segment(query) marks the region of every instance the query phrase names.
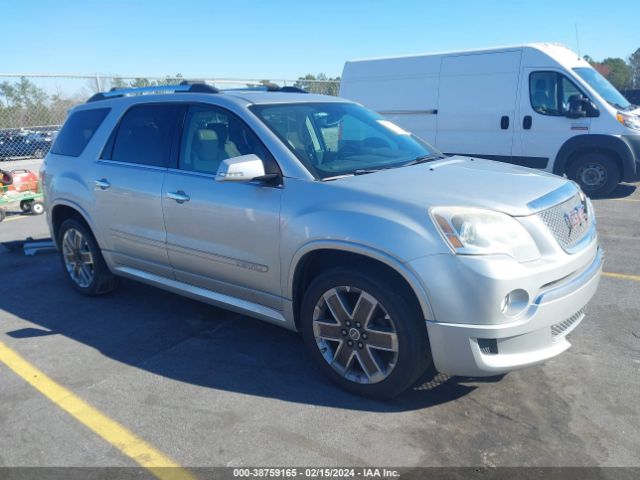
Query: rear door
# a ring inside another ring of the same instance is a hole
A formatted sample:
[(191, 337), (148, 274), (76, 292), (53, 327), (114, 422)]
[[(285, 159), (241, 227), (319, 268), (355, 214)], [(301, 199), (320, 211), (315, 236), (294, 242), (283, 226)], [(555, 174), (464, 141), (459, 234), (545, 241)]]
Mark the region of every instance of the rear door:
[(264, 161), (266, 173), (276, 173), (277, 166), (267, 150), (248, 126), (233, 113), (214, 105), (193, 105), (188, 108), (181, 137), (179, 158), (177, 164), (167, 172), (162, 193), (162, 202), (167, 235), (167, 249), (177, 280), (216, 292), (279, 309), (281, 300), (279, 244), (280, 238), (280, 216), (281, 188), (269, 186), (256, 182), (219, 182), (214, 179), (220, 163), (225, 159), (248, 154), (256, 154)]
[(591, 120), (587, 117), (575, 119), (567, 118), (566, 113), (569, 108), (569, 98), (574, 95), (581, 94), (586, 97), (579, 87), (560, 70), (548, 69), (525, 68), (522, 73), (521, 84), (522, 93), (520, 97), (518, 119), (516, 126), (516, 139), (514, 143), (514, 154), (523, 159), (522, 163), (527, 166), (546, 169), (552, 171), (553, 161), (562, 145), (572, 136), (589, 132)]
[(181, 106), (166, 104), (140, 104), (132, 107), (125, 113), (111, 137), (95, 169), (94, 188), (96, 203), (96, 222), (103, 228), (103, 234), (107, 237), (111, 256), (116, 266), (133, 268), (171, 278), (173, 274), (170, 267), (166, 249), (166, 236), (161, 201), (162, 185), (169, 162)]
[(442, 60), (437, 118), (436, 146), (445, 153), (455, 153), (488, 158), (511, 162), (517, 93), (519, 77), (521, 50), (513, 50), (504, 52), (445, 56)]

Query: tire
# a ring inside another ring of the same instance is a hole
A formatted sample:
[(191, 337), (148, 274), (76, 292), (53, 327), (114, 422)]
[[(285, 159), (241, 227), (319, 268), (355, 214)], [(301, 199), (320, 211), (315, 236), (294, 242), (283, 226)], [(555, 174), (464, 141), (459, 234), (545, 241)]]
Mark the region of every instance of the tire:
[(64, 221), (59, 229), (58, 236), (59, 253), (63, 268), (70, 282), (77, 291), (86, 296), (95, 296), (105, 294), (114, 290), (118, 284), (118, 278), (111, 273), (105, 262), (100, 249), (91, 231), (83, 222), (76, 218), (71, 218)]
[(0, 222), (4, 221), (6, 217), (6, 213), (5, 210), (0, 208)]
[(604, 197), (611, 194), (621, 180), (621, 172), (618, 163), (612, 158), (605, 154), (594, 152), (581, 155), (572, 161), (567, 171), (568, 177), (578, 183), (586, 195), (592, 197)]
[[(373, 271), (349, 269), (342, 267), (325, 271), (313, 281), (304, 294), (300, 312), (300, 324), (305, 342), (312, 356), (325, 374), (343, 388), (359, 395), (380, 398), (392, 398), (409, 388), (432, 364), (425, 322), (419, 306), (410, 293), (402, 291), (384, 281), (382, 276)], [(375, 301), (378, 305), (367, 315)], [(344, 305), (342, 309), (335, 305)]]
[(24, 200), (20, 202), (20, 209), (24, 212), (26, 213), (31, 212), (31, 207), (32, 201), (30, 200)]
[(45, 207), (42, 201), (33, 201), (31, 202), (30, 203), (30, 212), (34, 215), (42, 215), (45, 211)]

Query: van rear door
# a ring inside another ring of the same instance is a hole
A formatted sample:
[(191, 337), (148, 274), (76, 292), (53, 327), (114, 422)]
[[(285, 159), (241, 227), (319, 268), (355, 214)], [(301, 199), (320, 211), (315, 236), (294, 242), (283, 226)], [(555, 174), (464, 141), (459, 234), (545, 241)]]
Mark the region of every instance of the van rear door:
[(483, 53), (461, 54), (447, 56), (442, 59), (437, 120), (437, 130), (436, 145), (443, 152), (469, 155), (511, 162), (515, 115), (521, 55), (521, 48), (493, 53)]

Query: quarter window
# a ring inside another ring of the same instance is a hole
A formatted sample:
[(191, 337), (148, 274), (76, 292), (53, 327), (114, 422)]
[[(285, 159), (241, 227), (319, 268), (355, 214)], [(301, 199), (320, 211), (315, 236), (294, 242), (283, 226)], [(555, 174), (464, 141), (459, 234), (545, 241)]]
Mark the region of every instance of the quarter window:
[(274, 162), (266, 149), (256, 136), (239, 118), (227, 111), (217, 107), (199, 106), (190, 106), (187, 113), (182, 136), (179, 163), (179, 169), (209, 174), (216, 174), (222, 161), (226, 159), (249, 154), (255, 154), (265, 162), (265, 170), (269, 173), (274, 173)]
[(115, 137), (111, 159), (115, 161), (151, 166), (168, 167), (170, 157), (172, 140), (180, 107), (168, 104), (166, 105), (142, 105), (134, 106), (126, 112), (120, 123)]
[(529, 85), (530, 99), (532, 107), (536, 112), (543, 115), (558, 116), (563, 116), (570, 110), (570, 101), (572, 96), (583, 94), (573, 82), (563, 75), (559, 73), (550, 71), (532, 72), (529, 78)]
[(82, 110), (72, 113), (59, 133), (51, 150), (52, 153), (60, 155), (76, 157), (80, 156), (88, 143), (109, 112), (111, 108), (101, 108), (97, 109)]

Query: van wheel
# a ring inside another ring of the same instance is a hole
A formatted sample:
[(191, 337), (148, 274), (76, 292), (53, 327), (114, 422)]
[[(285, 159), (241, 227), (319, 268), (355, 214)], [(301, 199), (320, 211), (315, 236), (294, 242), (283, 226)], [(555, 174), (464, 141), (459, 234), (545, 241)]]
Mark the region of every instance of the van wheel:
[(373, 272), (348, 270), (344, 268), (336, 268), (323, 273), (314, 280), (305, 292), (300, 312), (303, 337), (312, 355), (322, 370), (335, 382), (344, 388), (357, 394), (374, 397), (389, 398), (396, 396), (414, 384), (432, 363), (425, 323), (419, 306), (408, 294), (384, 282)]
[(85, 296), (94, 296), (107, 293), (115, 289), (119, 279), (110, 272), (94, 237), (86, 225), (74, 217), (63, 221), (58, 234), (58, 243), (61, 261), (69, 279), (76, 290)]
[(577, 182), (585, 193), (591, 197), (601, 197), (609, 195), (616, 187), (621, 179), (621, 173), (617, 162), (607, 155), (599, 153), (589, 153), (576, 158), (571, 164), (567, 172), (569, 178)]

